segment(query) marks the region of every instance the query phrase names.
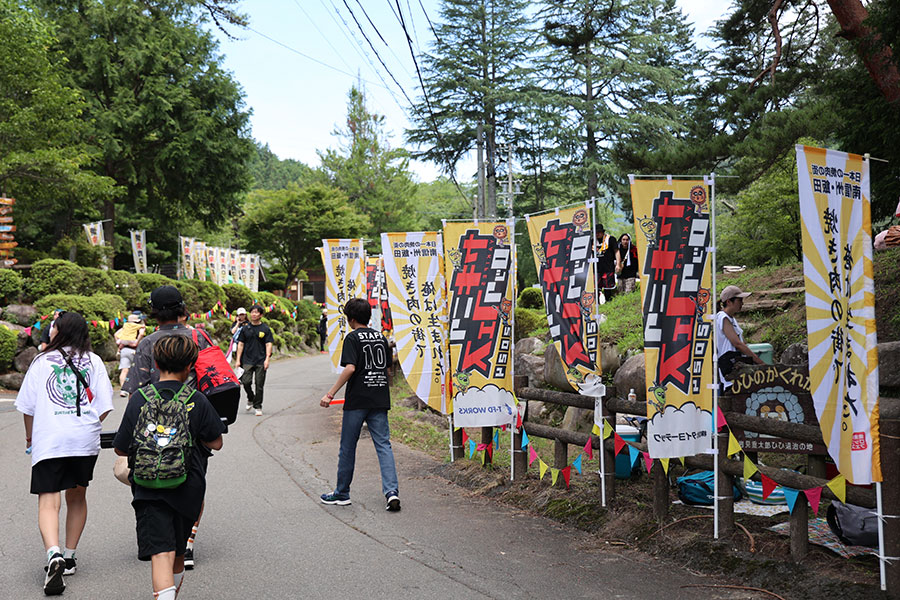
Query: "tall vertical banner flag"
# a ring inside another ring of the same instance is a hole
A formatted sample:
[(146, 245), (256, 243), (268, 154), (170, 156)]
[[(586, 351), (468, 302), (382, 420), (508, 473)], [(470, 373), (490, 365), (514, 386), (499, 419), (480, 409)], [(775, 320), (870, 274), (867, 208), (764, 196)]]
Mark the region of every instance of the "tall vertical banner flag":
[(192, 279), (194, 276), (194, 255), (193, 251), (194, 243), (194, 238), (189, 237), (179, 236), (179, 241), (181, 264), (181, 278), (186, 279)]
[(229, 283), (229, 265), (228, 256), (231, 251), (227, 248), (220, 248), (222, 247), (216, 249), (216, 268), (218, 272), (218, 285), (224, 285)]
[(512, 307), (515, 296), (514, 267), (514, 246), (510, 235), (514, 228), (514, 222), (445, 223), (442, 234), (446, 245), (445, 273), (448, 284), (450, 372), (454, 425), (460, 427), (500, 426), (515, 423), (516, 404), (512, 389), (513, 337)]
[(239, 277), (238, 283), (249, 289), (249, 255), (242, 253), (238, 253)]
[(382, 248), (389, 302), (393, 323), (393, 334), (401, 367), (411, 388), (420, 399), (443, 414), (448, 414), (452, 408), (452, 401), (447, 392), (448, 360), (446, 312), (447, 308), (442, 235), (438, 232), (382, 233)]
[(825, 444), (840, 472), (852, 484), (867, 484), (881, 480), (879, 437), (879, 388), (875, 317), (871, 227), (869, 161), (858, 155), (796, 145), (803, 249), (811, 393)]
[(18, 260), (12, 257), (13, 250), (18, 244), (14, 241), (15, 237), (16, 226), (14, 223), (13, 210), (15, 203), (15, 199), (0, 196), (0, 267), (9, 268), (16, 264)]
[(229, 278), (228, 282), (236, 284), (240, 283), (239, 250), (229, 248), (228, 253), (229, 272), (228, 275)]
[(366, 298), (365, 257), (362, 241), (358, 239), (323, 239), (321, 252), (326, 281), (327, 336), (326, 341), (333, 367), (334, 372), (339, 373), (342, 369), (340, 362), (342, 351), (342, 342), (351, 329), (343, 310), (345, 305), (351, 298)]
[(194, 240), (194, 265), (197, 278), (201, 281), (206, 281), (207, 279), (208, 261), (206, 251), (206, 245), (204, 241)]
[(219, 248), (212, 246), (206, 246), (205, 253), (206, 264), (208, 268), (209, 278), (211, 282), (221, 285), (218, 280), (218, 274), (216, 262), (216, 256)]
[(249, 289), (253, 292), (258, 292), (259, 270), (259, 255), (251, 254), (248, 259), (249, 279)]
[(89, 241), (92, 246), (101, 246), (105, 245), (105, 240), (103, 226), (101, 221), (83, 224), (84, 229)]
[(711, 448), (714, 369), (713, 339), (714, 331), (712, 292), (710, 195), (710, 186), (705, 180), (645, 180), (632, 178), (631, 189), (643, 311), (645, 372), (647, 390), (648, 448), (651, 458), (672, 458), (696, 455)]
[(601, 377), (598, 329), (597, 294), (594, 264), (591, 260), (593, 243), (590, 204), (573, 206), (526, 217), (533, 254), (545, 305), (551, 337), (561, 359), (569, 382), (581, 395), (602, 396), (605, 392)]
[(380, 332), (382, 330), (381, 299), (383, 284), (383, 262), (380, 257), (370, 257), (366, 256), (366, 297), (372, 311), (371, 315), (370, 327)]
[(131, 230), (130, 232), (135, 270), (136, 273), (147, 273), (146, 230)]

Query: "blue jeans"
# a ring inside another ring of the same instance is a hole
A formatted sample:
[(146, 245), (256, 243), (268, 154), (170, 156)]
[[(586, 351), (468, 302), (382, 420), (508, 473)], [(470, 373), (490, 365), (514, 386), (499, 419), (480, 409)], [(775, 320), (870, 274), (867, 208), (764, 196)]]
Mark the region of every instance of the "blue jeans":
[(383, 494), (387, 496), (392, 493), (398, 493), (398, 481), (394, 458), (390, 442), (390, 433), (387, 409), (356, 409), (354, 410), (344, 410), (343, 414), (336, 489), (334, 494), (341, 498), (348, 498), (354, 471), (357, 445), (363, 423), (367, 424), (379, 460)]

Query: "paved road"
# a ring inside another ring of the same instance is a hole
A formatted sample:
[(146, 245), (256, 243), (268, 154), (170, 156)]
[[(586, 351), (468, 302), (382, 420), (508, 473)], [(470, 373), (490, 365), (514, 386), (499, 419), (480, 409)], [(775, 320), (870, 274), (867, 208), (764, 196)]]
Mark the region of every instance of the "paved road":
[[(318, 408), (318, 400), (334, 379), (326, 356), (274, 362), (267, 380), (264, 418), (242, 413), (226, 437), (223, 451), (210, 460), (206, 511), (196, 543), (197, 568), (187, 576), (181, 598), (240, 600), (247, 598), (402, 599), (437, 598), (469, 599), (582, 598), (741, 598), (721, 590), (679, 588), (686, 583), (716, 583), (681, 571), (666, 571), (657, 560), (606, 551), (591, 536), (473, 495), (433, 474), (435, 462), (424, 455), (395, 443), (403, 508), (400, 513), (385, 513), (374, 449), (367, 438), (361, 441), (351, 507), (332, 507), (319, 504), (318, 495), (333, 488), (339, 435), (339, 410)], [(89, 519), (79, 550), (79, 572), (69, 579), (64, 597), (75, 599), (149, 598), (149, 564), (137, 562), (129, 489), (112, 478), (113, 454), (104, 450), (88, 493)], [(0, 599), (41, 598), (43, 551), (37, 525), (36, 499), (28, 494), (29, 460), (23, 451), (21, 418), (5, 396), (0, 398), (0, 559)], [(107, 429), (116, 427), (125, 401), (117, 397), (116, 410), (109, 418)]]

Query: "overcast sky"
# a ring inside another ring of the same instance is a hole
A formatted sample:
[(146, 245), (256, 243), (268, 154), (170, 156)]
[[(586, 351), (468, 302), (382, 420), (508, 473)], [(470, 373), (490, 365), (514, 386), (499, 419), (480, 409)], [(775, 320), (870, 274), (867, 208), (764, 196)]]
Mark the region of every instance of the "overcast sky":
[[(247, 104), (252, 110), (252, 135), (281, 158), (293, 158), (312, 166), (320, 164), (315, 151), (336, 146), (333, 130), (342, 125), (346, 114), (347, 93), (357, 78), (361, 78), (366, 90), (370, 109), (385, 116), (386, 129), (394, 146), (403, 145), (402, 132), (409, 124), (403, 92), (413, 99), (417, 98), (417, 80), (409, 49), (394, 11), (397, 3), (392, 1), (345, 0), (243, 0), (239, 10), (249, 16), (250, 30), (234, 31), (238, 39), (232, 41), (219, 34), (225, 69), (232, 72), (243, 88)], [(426, 50), (432, 37), (426, 16), (434, 21), (439, 18), (439, 0), (399, 0), (416, 53)], [(725, 11), (730, 3), (712, 0), (677, 0), (699, 33), (705, 32)], [(412, 162), (411, 168), (423, 182), (433, 180), (439, 172), (433, 164)], [(467, 160), (459, 166), (459, 178), (466, 179), (474, 174), (473, 160)], [(352, 15), (358, 19), (377, 53), (361, 35)], [(378, 37), (368, 19), (374, 24), (384, 41)]]

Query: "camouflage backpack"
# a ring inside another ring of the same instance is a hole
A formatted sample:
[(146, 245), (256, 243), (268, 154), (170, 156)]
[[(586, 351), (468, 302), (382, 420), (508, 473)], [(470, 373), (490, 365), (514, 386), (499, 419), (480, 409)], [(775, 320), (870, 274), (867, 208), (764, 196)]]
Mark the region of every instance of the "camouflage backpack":
[(166, 399), (152, 384), (139, 390), (145, 401), (138, 416), (133, 434), (134, 466), (133, 477), (136, 484), (146, 488), (161, 489), (174, 488), (182, 484), (187, 478), (191, 451), (193, 443), (189, 428), (188, 405), (195, 391), (184, 384), (172, 399)]

